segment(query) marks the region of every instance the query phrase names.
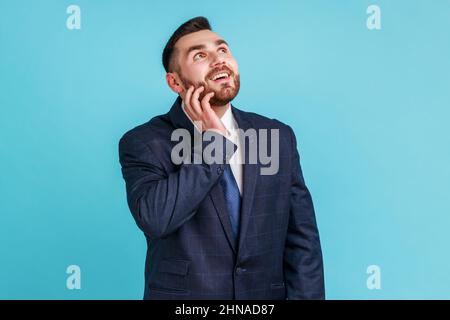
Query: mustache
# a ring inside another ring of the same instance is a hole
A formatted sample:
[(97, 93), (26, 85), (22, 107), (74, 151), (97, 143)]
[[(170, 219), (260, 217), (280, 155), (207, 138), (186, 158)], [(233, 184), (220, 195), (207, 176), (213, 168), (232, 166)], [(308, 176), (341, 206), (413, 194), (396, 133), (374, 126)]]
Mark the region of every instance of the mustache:
[(234, 76), (234, 72), (228, 67), (226, 66), (222, 66), (224, 67), (216, 68), (212, 70), (207, 74), (206, 79), (210, 79), (214, 74), (226, 71), (227, 72), (228, 72), (230, 76)]

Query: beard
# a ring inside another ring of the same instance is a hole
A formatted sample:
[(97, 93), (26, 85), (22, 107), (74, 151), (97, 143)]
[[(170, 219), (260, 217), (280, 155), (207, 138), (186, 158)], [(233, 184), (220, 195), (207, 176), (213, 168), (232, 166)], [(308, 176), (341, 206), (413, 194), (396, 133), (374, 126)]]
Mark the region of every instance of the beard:
[(186, 90), (192, 85), (195, 89), (201, 86), (204, 86), (204, 90), (200, 93), (199, 97), (199, 101), (201, 101), (205, 95), (211, 92), (215, 92), (213, 96), (209, 102), (211, 106), (225, 106), (236, 97), (239, 91), (240, 87), (240, 75), (233, 72), (227, 68), (225, 69), (223, 68), (219, 70), (214, 70), (210, 72), (206, 79), (210, 79), (210, 75), (220, 71), (228, 71), (232, 80), (232, 84), (228, 83), (221, 83), (219, 89), (215, 89), (208, 85), (206, 81), (195, 82), (191, 81), (186, 78), (180, 73), (180, 79)]

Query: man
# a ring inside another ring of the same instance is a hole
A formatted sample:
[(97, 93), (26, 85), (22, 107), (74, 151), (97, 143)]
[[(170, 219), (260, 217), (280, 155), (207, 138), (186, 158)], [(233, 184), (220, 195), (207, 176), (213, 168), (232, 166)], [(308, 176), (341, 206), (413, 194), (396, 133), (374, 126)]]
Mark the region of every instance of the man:
[[(144, 232), (148, 247), (145, 272), (145, 299), (324, 299), (324, 288), (322, 256), (312, 199), (303, 179), (294, 133), (290, 127), (278, 121), (240, 110), (229, 104), (239, 91), (240, 81), (238, 66), (226, 41), (212, 31), (207, 18), (197, 17), (186, 22), (176, 30), (164, 48), (163, 59), (167, 84), (178, 96), (169, 112), (129, 131), (120, 140), (119, 151), (129, 207), (138, 226)], [(272, 132), (269, 148), (277, 157), (276, 172), (263, 173), (263, 161), (251, 161), (253, 146), (261, 146), (263, 135), (268, 130)], [(185, 162), (173, 161), (178, 154), (179, 141), (173, 137), (181, 136), (180, 132), (188, 133), (190, 137), (211, 135), (209, 139), (186, 139), (182, 144), (189, 152), (181, 154)], [(204, 159), (206, 149), (213, 143), (221, 148), (214, 148), (215, 161)], [(235, 132), (253, 133), (243, 137)]]

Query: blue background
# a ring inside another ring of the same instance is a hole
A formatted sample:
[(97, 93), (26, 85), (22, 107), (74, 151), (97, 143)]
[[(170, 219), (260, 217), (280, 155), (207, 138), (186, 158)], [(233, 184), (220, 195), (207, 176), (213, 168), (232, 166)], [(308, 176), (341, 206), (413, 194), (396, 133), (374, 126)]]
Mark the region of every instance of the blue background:
[[(0, 0), (0, 298), (47, 299), (142, 299), (146, 244), (128, 209), (118, 158), (118, 140), (125, 131), (167, 111), (176, 97), (165, 84), (161, 55), (162, 47), (176, 27), (193, 16), (206, 15), (214, 29), (228, 41), (240, 67), (242, 90), (233, 103), (237, 107), (278, 119), (292, 126), (296, 132), (305, 178), (313, 196), (324, 254), (327, 295), (330, 299), (450, 298), (450, 214), (449, 189), (450, 173), (450, 0), (420, 1), (229, 1), (225, 2), (147, 1), (24, 1)], [(72, 264), (81, 266), (81, 290), (67, 290), (66, 285), (66, 267)], [(366, 9), (371, 3), (381, 6), (382, 30), (368, 30)], [(81, 30), (68, 30), (66, 9), (71, 3), (81, 7)], [(381, 268), (381, 290), (368, 290), (366, 268), (373, 263)]]

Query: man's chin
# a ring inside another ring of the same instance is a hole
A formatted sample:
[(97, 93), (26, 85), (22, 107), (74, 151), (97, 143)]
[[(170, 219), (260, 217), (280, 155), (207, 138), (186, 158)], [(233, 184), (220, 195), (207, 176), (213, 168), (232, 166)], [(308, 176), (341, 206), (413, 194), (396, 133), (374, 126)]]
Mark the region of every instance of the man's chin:
[(214, 96), (210, 99), (210, 105), (213, 106), (225, 106), (235, 98), (237, 94), (236, 89), (234, 88), (228, 87), (230, 88), (222, 88), (221, 92), (213, 91), (215, 92)]
[(227, 105), (227, 104), (233, 100), (234, 99), (211, 99), (210, 101), (210, 105), (213, 107), (223, 107)]
[(183, 84), (187, 89), (192, 84), (196, 89), (200, 86), (204, 86), (206, 90), (200, 93), (199, 100), (201, 101), (205, 95), (211, 92), (215, 93), (213, 97), (209, 101), (210, 105), (216, 107), (225, 106), (234, 99), (237, 95), (239, 91), (240, 87), (240, 81), (239, 76), (236, 76), (231, 83), (212, 83), (208, 80), (205, 82), (200, 82), (195, 84), (187, 81), (182, 78)]

